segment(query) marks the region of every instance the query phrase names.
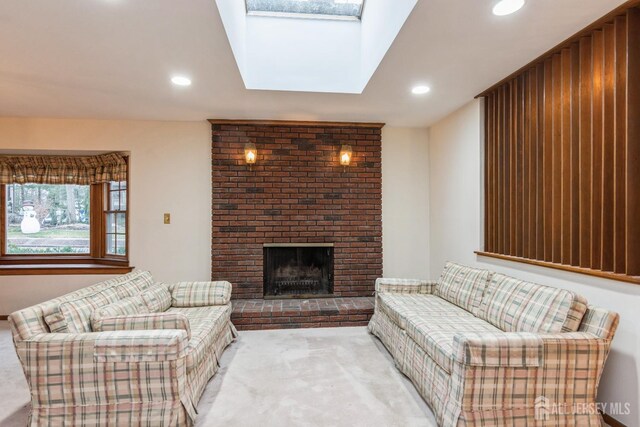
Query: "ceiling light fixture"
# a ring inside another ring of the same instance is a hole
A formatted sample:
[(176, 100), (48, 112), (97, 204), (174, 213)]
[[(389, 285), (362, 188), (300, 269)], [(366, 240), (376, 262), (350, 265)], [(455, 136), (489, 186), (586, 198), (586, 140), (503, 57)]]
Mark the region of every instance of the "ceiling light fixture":
[(525, 0), (501, 0), (494, 6), (493, 10), (493, 14), (499, 16), (503, 16), (508, 15), (514, 13), (522, 8), (525, 4)]
[(171, 82), (176, 85), (181, 86), (190, 86), (192, 82), (189, 78), (182, 76), (175, 76), (171, 78)]
[(429, 86), (421, 85), (413, 87), (412, 92), (413, 94), (417, 95), (421, 95), (429, 93), (431, 89), (430, 88)]

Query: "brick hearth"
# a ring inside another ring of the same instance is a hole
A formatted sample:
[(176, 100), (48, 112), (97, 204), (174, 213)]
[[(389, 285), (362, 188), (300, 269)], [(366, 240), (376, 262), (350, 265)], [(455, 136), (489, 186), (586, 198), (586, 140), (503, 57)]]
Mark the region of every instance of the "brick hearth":
[(233, 306), (232, 321), (239, 330), (280, 329), (293, 328), (335, 327), (358, 326), (366, 326), (373, 313), (374, 297), (347, 297), (343, 298), (292, 299), (280, 300), (265, 300), (261, 299), (241, 300), (233, 300)]

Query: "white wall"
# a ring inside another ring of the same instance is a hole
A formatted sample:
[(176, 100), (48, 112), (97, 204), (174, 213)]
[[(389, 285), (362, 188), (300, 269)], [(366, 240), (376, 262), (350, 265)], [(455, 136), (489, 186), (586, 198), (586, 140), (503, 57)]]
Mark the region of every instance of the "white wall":
[(474, 251), (482, 247), (482, 216), (481, 105), (479, 101), (473, 101), (433, 126), (429, 134), (429, 146), (430, 166), (429, 170), (430, 204), (430, 253), (431, 277), (436, 278), (447, 260), (453, 261), (501, 272), (521, 279), (571, 290), (584, 295), (592, 304), (620, 312), (621, 320), (600, 386), (599, 402), (630, 402), (631, 414), (613, 415), (616, 419), (630, 426), (640, 426), (639, 381), (640, 359), (640, 286), (545, 268), (475, 256)]
[[(164, 122), (26, 119), (0, 119), (0, 149), (31, 150), (84, 150), (129, 151), (131, 161), (130, 184), (130, 255), (131, 265), (151, 271), (156, 279), (164, 281), (187, 280), (208, 280), (210, 276), (211, 202), (211, 134), (208, 122)], [(0, 276), (0, 314), (6, 315), (16, 310), (54, 297), (105, 279), (110, 276)], [(163, 225), (164, 212), (171, 213), (171, 225)]]
[(428, 164), (428, 134), (426, 129), (397, 128), (385, 127), (383, 131), (382, 152), (382, 170), (383, 180), (382, 184), (383, 258), (383, 272), (385, 277), (429, 278), (429, 223)]

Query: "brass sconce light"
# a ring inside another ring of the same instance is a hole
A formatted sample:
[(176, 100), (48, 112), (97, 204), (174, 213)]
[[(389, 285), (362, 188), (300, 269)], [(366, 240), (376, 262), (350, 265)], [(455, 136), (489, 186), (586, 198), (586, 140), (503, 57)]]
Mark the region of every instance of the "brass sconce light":
[(349, 145), (342, 145), (340, 153), (340, 163), (346, 171), (346, 167), (350, 165), (352, 157), (353, 151), (351, 146)]
[(244, 148), (245, 160), (246, 162), (249, 166), (250, 170), (252, 169), (252, 165), (256, 163), (257, 157), (257, 149), (255, 144), (253, 143), (247, 143)]

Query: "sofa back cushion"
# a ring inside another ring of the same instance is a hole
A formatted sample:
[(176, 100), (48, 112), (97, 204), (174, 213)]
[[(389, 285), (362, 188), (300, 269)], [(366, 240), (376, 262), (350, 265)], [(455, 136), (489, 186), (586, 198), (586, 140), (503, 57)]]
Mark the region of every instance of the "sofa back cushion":
[(140, 296), (143, 300), (150, 313), (157, 313), (164, 312), (170, 308), (171, 304), (171, 294), (166, 284), (159, 283), (150, 287), (141, 293)]
[(57, 310), (52, 312), (46, 319), (52, 332), (65, 332), (74, 333), (91, 332), (91, 314), (96, 310), (117, 301), (140, 293), (154, 283), (151, 274), (145, 271), (141, 271), (124, 276), (127, 280), (115, 281), (113, 285), (105, 288), (101, 287), (91, 287), (97, 290), (87, 295), (81, 292), (81, 296), (75, 299), (65, 300), (58, 305)]
[(90, 317), (92, 331), (97, 332), (102, 331), (102, 320), (115, 317), (149, 313), (149, 310), (142, 297), (139, 295), (122, 299), (95, 310)]
[(495, 273), (492, 278), (486, 290), (478, 316), (504, 331), (511, 332), (534, 332), (545, 333), (576, 332), (587, 308), (587, 303), (584, 298), (569, 291), (519, 280), (511, 277)]
[(59, 308), (60, 304), (64, 302), (79, 299), (94, 294), (99, 291), (125, 283), (137, 276), (143, 274), (149, 274), (148, 272), (140, 271), (136, 271), (101, 282), (86, 288), (82, 288), (78, 290), (54, 299), (45, 302), (35, 306), (41, 308), (44, 319), (50, 332), (67, 332), (66, 320)]
[(477, 316), (482, 300), (483, 294), (491, 275), (490, 271), (471, 268), (450, 262), (449, 261), (439, 279), (436, 291), (436, 295), (470, 312)]

